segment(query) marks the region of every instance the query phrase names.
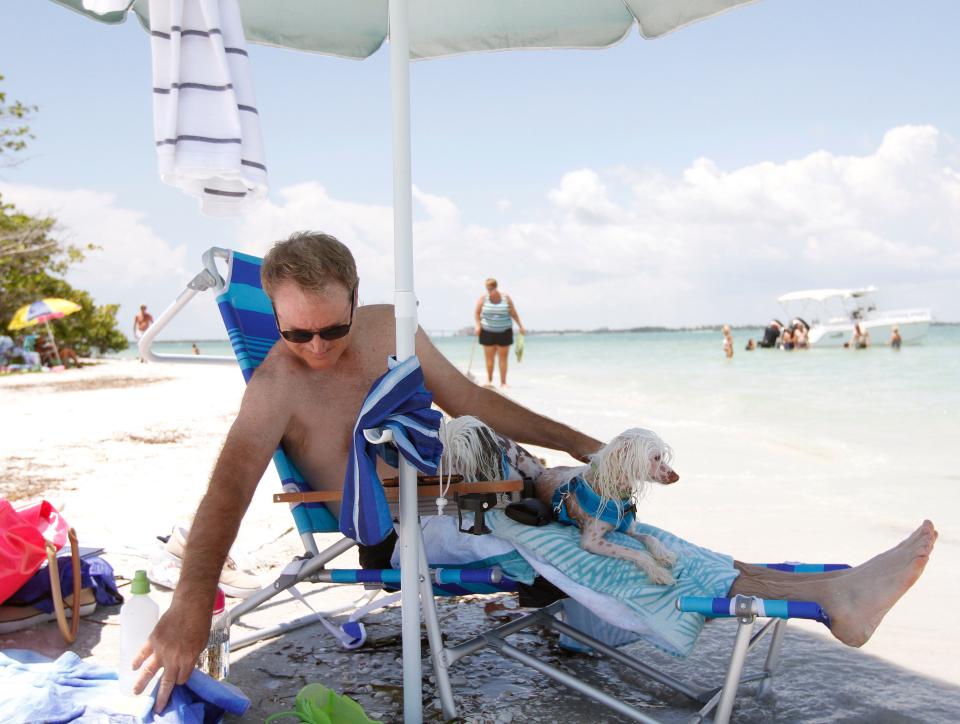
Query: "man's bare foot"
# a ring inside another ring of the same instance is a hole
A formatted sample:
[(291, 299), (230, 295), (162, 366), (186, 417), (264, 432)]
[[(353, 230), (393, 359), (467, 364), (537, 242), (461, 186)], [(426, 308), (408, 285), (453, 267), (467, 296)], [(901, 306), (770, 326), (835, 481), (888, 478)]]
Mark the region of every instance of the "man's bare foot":
[(914, 533), (895, 547), (840, 576), (824, 582), (824, 593), (816, 599), (830, 616), (832, 634), (846, 645), (858, 647), (866, 643), (889, 610), (918, 579), (923, 571), (938, 535), (932, 523), (927, 519)]

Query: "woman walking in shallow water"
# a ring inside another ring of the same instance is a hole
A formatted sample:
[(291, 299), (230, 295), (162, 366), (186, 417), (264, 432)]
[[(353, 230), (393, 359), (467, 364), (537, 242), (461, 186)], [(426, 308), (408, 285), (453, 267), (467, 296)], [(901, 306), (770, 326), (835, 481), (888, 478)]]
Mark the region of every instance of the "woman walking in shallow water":
[(509, 348), (513, 343), (513, 322), (515, 321), (521, 334), (525, 334), (525, 329), (522, 324), (511, 298), (498, 290), (497, 279), (489, 278), (485, 282), (487, 293), (478, 300), (475, 310), (475, 332), (479, 338), (479, 343), (483, 346), (488, 380), (487, 385), (492, 387), (495, 359), (499, 367), (501, 387), (506, 387)]

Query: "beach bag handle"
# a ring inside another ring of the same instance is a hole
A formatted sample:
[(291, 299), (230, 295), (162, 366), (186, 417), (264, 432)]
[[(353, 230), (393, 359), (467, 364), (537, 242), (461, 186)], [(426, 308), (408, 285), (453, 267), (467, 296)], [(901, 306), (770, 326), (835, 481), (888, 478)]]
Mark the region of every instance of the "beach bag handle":
[[(51, 503), (45, 501), (17, 510), (5, 499), (0, 499), (0, 603), (5, 602), (47, 561), (51, 584), (51, 594), (59, 628), (67, 643), (71, 643), (75, 640), (79, 624), (80, 608), (81, 575), (79, 549), (76, 533)], [(68, 542), (70, 543), (73, 584), (72, 620), (68, 627), (61, 591), (58, 566), (56, 558), (57, 552)]]

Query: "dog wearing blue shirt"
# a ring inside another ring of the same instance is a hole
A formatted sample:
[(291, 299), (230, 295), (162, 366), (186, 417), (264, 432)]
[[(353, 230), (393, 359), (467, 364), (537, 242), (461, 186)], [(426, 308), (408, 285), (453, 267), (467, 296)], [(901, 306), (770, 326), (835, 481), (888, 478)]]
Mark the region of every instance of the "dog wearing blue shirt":
[[(676, 561), (676, 556), (655, 537), (634, 532), (636, 504), (650, 484), (671, 484), (679, 481), (679, 475), (670, 467), (671, 449), (655, 432), (641, 428), (632, 428), (618, 435), (593, 456), (587, 465), (572, 467), (563, 466), (544, 469), (535, 482), (536, 497), (551, 508), (556, 519), (562, 523), (578, 526), (581, 530), (580, 546), (588, 552), (628, 560), (639, 566), (655, 585), (668, 585), (676, 582), (670, 570)], [(615, 544), (604, 537), (615, 530), (626, 534), (643, 544), (645, 551)]]
[[(581, 547), (591, 553), (625, 559), (638, 565), (654, 584), (667, 585), (676, 582), (670, 570), (677, 557), (655, 537), (634, 532), (636, 502), (651, 484), (672, 484), (680, 478), (670, 466), (672, 450), (655, 432), (640, 428), (629, 429), (618, 435), (594, 455), (587, 465), (572, 467), (559, 466), (550, 468), (514, 441), (504, 437), (475, 417), (465, 416), (445, 421), (440, 433), (444, 446), (442, 466), (444, 470), (462, 475), (465, 482), (522, 478), (533, 481), (536, 497), (552, 510), (553, 518), (561, 523), (578, 526), (581, 530)], [(643, 544), (645, 551), (613, 543), (604, 537), (611, 531), (623, 532)]]

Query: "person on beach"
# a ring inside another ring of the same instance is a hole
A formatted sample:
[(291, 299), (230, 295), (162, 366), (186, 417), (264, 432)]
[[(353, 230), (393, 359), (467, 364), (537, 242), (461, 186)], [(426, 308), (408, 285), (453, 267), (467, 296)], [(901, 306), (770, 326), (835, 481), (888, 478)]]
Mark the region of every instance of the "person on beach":
[[(339, 490), (343, 481), (356, 418), (372, 382), (387, 371), (387, 357), (395, 352), (394, 314), (391, 305), (357, 306), (359, 280), (352, 254), (341, 242), (325, 234), (300, 233), (276, 244), (265, 257), (261, 271), (264, 290), (271, 299), (281, 337), (251, 378), (195, 516), (183, 558), (181, 574), (170, 605), (132, 664), (140, 672), (134, 691), (139, 694), (162, 669), (155, 705), (156, 712), (164, 709), (175, 684), (187, 681), (209, 637), (212, 605), (221, 571), (247, 508), (277, 445), (281, 443), (298, 468), (321, 488)], [(849, 646), (863, 646), (887, 612), (921, 575), (938, 534), (927, 520), (917, 530), (897, 546), (852, 569), (819, 574), (791, 574), (734, 561), (737, 576), (728, 594), (817, 601), (830, 616), (832, 635)], [(450, 416), (473, 415), (513, 441), (564, 451), (585, 463), (602, 445), (600, 441), (557, 421), (544, 417), (468, 380), (437, 349), (421, 328), (416, 334), (416, 353), (435, 403)], [(361, 565), (369, 562), (377, 545), (360, 549)], [(379, 460), (381, 478), (396, 472)]]
[(191, 350), (193, 355), (200, 355), (201, 353), (199, 348), (197, 344), (196, 343), (192, 343), (192, 350)]
[(723, 339), (723, 350), (726, 358), (731, 359), (734, 355), (733, 343), (734, 345), (732, 334), (729, 325), (723, 325), (722, 329)]
[(139, 341), (147, 330), (154, 323), (154, 318), (147, 310), (147, 305), (142, 304), (137, 314), (134, 319), (133, 326), (133, 331), (135, 340)]
[(511, 298), (498, 290), (497, 279), (489, 278), (485, 282), (487, 293), (478, 300), (475, 310), (475, 331), (484, 350), (488, 382), (488, 386), (492, 386), (495, 360), (499, 366), (500, 382), (501, 387), (506, 387), (509, 348), (513, 343), (513, 324), (515, 320), (521, 335), (526, 333)]
[(749, 338), (746, 345), (745, 350), (748, 351), (754, 351), (756, 348), (756, 344), (754, 339), (753, 338)]
[[(153, 323), (155, 318), (147, 311), (147, 305), (142, 304), (137, 315), (134, 317), (133, 327), (134, 339), (138, 342)], [(146, 361), (141, 355), (138, 360), (142, 363)]]

